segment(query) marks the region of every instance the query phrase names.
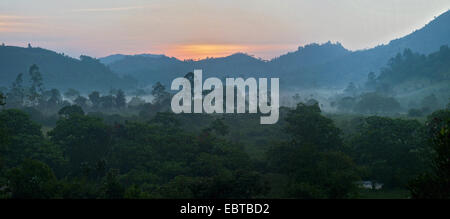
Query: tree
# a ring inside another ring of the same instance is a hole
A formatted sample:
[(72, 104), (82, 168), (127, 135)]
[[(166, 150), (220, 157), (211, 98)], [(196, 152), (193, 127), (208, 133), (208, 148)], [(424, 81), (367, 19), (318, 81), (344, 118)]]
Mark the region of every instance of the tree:
[(358, 131), (353, 137), (351, 141), (352, 151), (354, 155), (354, 160), (360, 165), (364, 166), (368, 169), (367, 180), (383, 183), (384, 187), (393, 188), (404, 188), (409, 180), (415, 177), (425, 169), (420, 152), (425, 151), (424, 144), (424, 127), (417, 120), (406, 120), (386, 118), (384, 117), (372, 116), (367, 118), (357, 127)]
[(62, 102), (62, 98), (61, 94), (58, 89), (51, 89), (50, 92), (50, 96), (47, 101), (50, 105), (56, 106), (61, 104)]
[(103, 185), (103, 198), (110, 199), (120, 199), (124, 198), (125, 190), (125, 189), (120, 183), (118, 180), (118, 174), (119, 176), (118, 170), (112, 170), (108, 171), (105, 181)]
[(72, 105), (70, 106), (66, 106), (61, 109), (58, 111), (58, 115), (62, 116), (63, 118), (67, 118), (72, 117), (78, 115), (84, 115), (84, 111), (83, 110), (80, 106), (76, 105)]
[(316, 145), (324, 150), (341, 148), (342, 144), (342, 141), (340, 137), (340, 130), (335, 127), (332, 120), (321, 115), (321, 111), (318, 104), (308, 106), (307, 104), (299, 103), (296, 109), (289, 111), (286, 118), (287, 124), (284, 131), (291, 135), (292, 141), (300, 143)]
[(15, 80), (12, 84), (10, 91), (7, 96), (9, 101), (8, 100), (8, 105), (10, 105), (16, 107), (22, 107), (23, 103), (24, 103), (25, 91), (23, 87), (23, 76), (22, 74), (18, 74)]
[(349, 157), (341, 152), (342, 141), (339, 136), (340, 132), (334, 125), (331, 120), (320, 115), (320, 109), (317, 104), (310, 106), (300, 103), (297, 108), (288, 112), (285, 130), (291, 136), (291, 140), (281, 142), (270, 148), (267, 152), (267, 163), (269, 170), (287, 176), (287, 182), (284, 186), (286, 197), (297, 198), (344, 198), (351, 197), (356, 188), (354, 182), (359, 179), (355, 165)]
[(39, 161), (31, 160), (25, 160), (20, 166), (13, 168), (8, 172), (9, 184), (12, 194), (12, 198), (21, 198), (19, 199), (28, 198), (36, 199), (49, 198), (55, 198), (57, 189), (57, 181), (55, 176), (53, 172), (49, 166)]
[(126, 100), (124, 92), (120, 89), (117, 91), (116, 98), (116, 106), (119, 108), (124, 108), (126, 105)]
[(88, 95), (89, 99), (92, 103), (94, 108), (95, 108), (99, 107), (101, 102), (100, 93), (97, 91), (96, 91), (92, 92), (92, 93)]
[(1, 91), (0, 94), (0, 106), (7, 104), (5, 102), (5, 97)]
[(100, 99), (101, 106), (105, 109), (110, 109), (116, 106), (116, 100), (114, 96), (112, 95), (104, 95), (106, 96), (101, 96)]
[[(81, 164), (83, 163), (94, 164), (105, 157), (110, 147), (110, 135), (106, 126), (101, 119), (93, 117), (81, 115), (80, 113), (73, 113), (67, 118), (63, 118), (58, 121), (55, 128), (48, 133), (52, 142), (57, 145), (61, 146), (66, 156), (69, 160), (72, 170), (77, 174), (81, 174)], [(76, 111), (80, 110), (79, 106), (72, 106), (71, 109), (77, 109)]]
[(6, 167), (12, 167), (17, 165), (25, 159), (29, 158), (45, 162), (53, 168), (58, 168), (63, 162), (61, 149), (45, 139), (41, 131), (41, 126), (30, 120), (30, 117), (24, 112), (14, 109), (8, 109), (0, 112), (0, 129), (2, 133), (0, 134), (6, 137), (4, 144), (0, 145), (1, 153)]
[(154, 98), (155, 98), (153, 102), (156, 103), (161, 103), (166, 100), (169, 96), (165, 89), (165, 86), (163, 85), (159, 82), (157, 82), (153, 87), (153, 89), (151, 93)]
[(215, 131), (218, 134), (224, 136), (228, 134), (229, 132), (229, 127), (224, 123), (224, 119), (217, 119), (212, 122), (212, 124), (208, 127), (208, 131), (209, 130)]
[(437, 198), (450, 199), (450, 159), (449, 161), (450, 153), (450, 110), (441, 110), (435, 112), (428, 117), (427, 126), (429, 138), (428, 142), (431, 146), (433, 150), (432, 158), (430, 163), (431, 171), (422, 174), (410, 182), (408, 186), (413, 198)]
[(88, 103), (88, 99), (82, 96), (78, 96), (74, 101), (75, 104), (83, 108), (87, 108), (88, 106), (87, 101)]
[(31, 86), (29, 90), (29, 100), (32, 105), (36, 105), (42, 95), (44, 91), (43, 84), (43, 79), (38, 66), (34, 63), (29, 69), (29, 71)]

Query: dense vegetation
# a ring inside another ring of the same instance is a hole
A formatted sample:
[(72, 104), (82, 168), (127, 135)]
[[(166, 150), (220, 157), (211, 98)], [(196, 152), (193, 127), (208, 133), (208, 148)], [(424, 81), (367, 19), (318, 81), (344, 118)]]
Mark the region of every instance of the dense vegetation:
[(41, 85), (37, 66), (31, 66), (29, 73), (34, 76), (30, 87), (18, 89), (22, 99), (13, 106), (8, 103), (11, 99), (2, 97), (1, 102), (6, 102), (6, 108), (0, 112), (0, 197), (5, 198), (262, 198), (361, 198), (365, 190), (361, 188), (361, 181), (368, 181), (375, 186), (381, 183), (384, 191), (410, 190), (408, 197), (449, 197), (448, 155), (450, 110), (442, 110), (429, 115), (426, 124), (415, 120), (373, 116), (351, 116), (344, 118), (323, 114), (317, 101), (299, 102), (295, 108), (281, 108), (281, 122), (271, 126), (260, 126), (257, 114), (238, 115), (174, 114), (167, 112), (170, 95), (160, 83), (155, 86), (152, 93), (155, 98), (152, 103), (126, 101), (121, 90), (103, 97), (99, 92), (93, 92), (83, 101), (76, 100), (81, 98), (73, 89), (64, 93), (80, 104), (72, 104), (62, 100), (62, 95), (55, 91), (47, 100), (40, 89)]

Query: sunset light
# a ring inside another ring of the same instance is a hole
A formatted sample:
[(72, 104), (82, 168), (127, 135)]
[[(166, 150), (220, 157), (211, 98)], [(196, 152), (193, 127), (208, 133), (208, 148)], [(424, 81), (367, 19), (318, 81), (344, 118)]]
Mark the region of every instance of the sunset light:
[(207, 58), (208, 57), (222, 57), (227, 56), (234, 53), (247, 51), (249, 49), (248, 46), (238, 45), (216, 44), (191, 44), (187, 45), (182, 45), (174, 46), (169, 49), (167, 53), (170, 55), (182, 60), (185, 59), (194, 59), (194, 60)]

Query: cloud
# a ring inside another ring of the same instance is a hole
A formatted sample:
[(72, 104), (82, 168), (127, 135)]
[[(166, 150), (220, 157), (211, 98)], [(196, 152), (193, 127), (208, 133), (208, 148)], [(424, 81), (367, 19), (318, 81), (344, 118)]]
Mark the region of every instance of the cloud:
[(34, 19), (47, 18), (44, 16), (24, 16), (14, 15), (0, 14), (0, 20), (11, 20), (9, 21), (14, 20), (29, 20)]
[(71, 11), (75, 12), (107, 12), (124, 11), (140, 9), (144, 8), (144, 6), (131, 6), (129, 7), (124, 7), (106, 8), (93, 8), (79, 9), (75, 9)]
[(43, 18), (43, 17), (30, 16), (26, 16), (10, 15), (0, 14), (0, 32), (4, 33), (7, 32), (29, 32), (37, 28), (38, 28), (42, 27), (43, 26), (37, 23), (36, 24), (36, 19)]

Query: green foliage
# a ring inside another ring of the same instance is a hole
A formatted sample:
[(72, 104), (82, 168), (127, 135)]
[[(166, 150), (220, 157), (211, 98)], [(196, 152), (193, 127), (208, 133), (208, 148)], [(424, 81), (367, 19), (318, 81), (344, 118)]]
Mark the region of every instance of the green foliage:
[(22, 164), (17, 167), (13, 168), (9, 170), (7, 175), (9, 180), (9, 184), (8, 186), (12, 194), (12, 198), (30, 198), (34, 199), (51, 198), (55, 197), (56, 191), (57, 181), (55, 176), (50, 167), (43, 163), (39, 161), (31, 160), (25, 160)]
[(56, 127), (51, 131), (48, 134), (54, 144), (60, 145), (71, 165), (72, 170), (74, 170), (74, 174), (80, 174), (81, 172), (80, 165), (85, 162), (93, 164), (105, 157), (110, 147), (109, 143), (111, 138), (108, 128), (100, 119), (82, 115), (83, 114), (75, 113), (58, 121)]
[(223, 119), (217, 119), (212, 122), (212, 123), (209, 127), (204, 130), (208, 132), (210, 131), (214, 131), (216, 134), (224, 136), (228, 134), (229, 132), (229, 127), (225, 124)]
[[(0, 198), (103, 198), (107, 199), (126, 198), (348, 198), (359, 197), (356, 182), (362, 179), (383, 183), (385, 188), (404, 189), (407, 182), (427, 170), (423, 163), (427, 156), (434, 153), (425, 142), (425, 129), (422, 124), (414, 120), (393, 119), (384, 117), (348, 118), (347, 122), (324, 116), (315, 100), (307, 104), (299, 103), (295, 109), (281, 108), (280, 123), (269, 127), (259, 125), (259, 115), (220, 116), (214, 115), (180, 115), (167, 112), (153, 112), (152, 117), (113, 115), (91, 112), (87, 116), (79, 105), (66, 105), (59, 110), (59, 119), (54, 128), (44, 128), (49, 131), (43, 134), (40, 126), (30, 120), (27, 114), (18, 110), (4, 110), (0, 112), (0, 189)], [(427, 189), (442, 192), (446, 182), (433, 171), (409, 185), (416, 185), (413, 194), (432, 194)], [(48, 176), (53, 175), (33, 184), (27, 184), (23, 181), (38, 175)], [(35, 119), (41, 112), (34, 108), (25, 108)], [(447, 118), (448, 112), (435, 112), (434, 117)], [(442, 127), (442, 122), (428, 122), (429, 127)], [(445, 169), (445, 162), (434, 162), (441, 169)], [(255, 148), (267, 156), (255, 156)], [(99, 108), (102, 107), (102, 97), (99, 93)], [(30, 158), (38, 163), (26, 164)], [(16, 180), (11, 185), (8, 181), (12, 177)], [(343, 132), (335, 126), (334, 119), (337, 123)], [(445, 154), (445, 150), (440, 150), (440, 154)]]
[(418, 54), (413, 52), (409, 49), (405, 49), (403, 53), (391, 58), (388, 64), (388, 67), (382, 70), (378, 80), (382, 83), (397, 84), (408, 80), (427, 79), (436, 82), (450, 79), (450, 65), (448, 61), (450, 57), (450, 51), (449, 46), (445, 45), (440, 47), (439, 51), (432, 53), (427, 56)]
[(340, 130), (335, 127), (332, 120), (321, 115), (321, 111), (317, 103), (309, 106), (299, 102), (296, 109), (289, 111), (286, 117), (287, 125), (286, 123), (285, 131), (291, 136), (293, 143), (309, 144), (316, 145), (320, 150), (339, 149), (342, 145), (342, 141), (340, 137)]
[(118, 174), (119, 174), (117, 170), (110, 170), (107, 175), (104, 183), (102, 187), (102, 198), (109, 199), (120, 199), (124, 197), (125, 192), (125, 188), (120, 183), (118, 179)]
[(3, 147), (1, 147), (3, 158), (5, 161), (6, 167), (12, 167), (19, 164), (19, 163), (28, 158), (43, 161), (52, 166), (52, 168), (59, 169), (64, 164), (64, 160), (62, 157), (62, 152), (59, 147), (56, 146), (44, 138), (40, 130), (40, 126), (30, 120), (26, 114), (18, 110), (4, 110), (0, 112), (0, 118), (1, 130), (5, 144), (2, 144)]
[(136, 85), (136, 81), (130, 77), (120, 77), (115, 74), (106, 66), (101, 63), (97, 60), (86, 56), (81, 56), (80, 59), (72, 58), (68, 56), (48, 50), (40, 48), (25, 48), (10, 46), (0, 47), (0, 66), (2, 66), (2, 70), (0, 73), (2, 80), (0, 83), (11, 83), (14, 79), (15, 75), (20, 72), (26, 72), (30, 65), (36, 64), (42, 72), (42, 81), (46, 86), (59, 89), (66, 89), (70, 87), (85, 91), (95, 88), (102, 90), (106, 90), (112, 87), (123, 88), (131, 88)]
[(288, 182), (285, 187), (285, 192), (287, 197), (298, 198), (342, 198), (351, 197), (353, 192), (356, 190), (355, 181), (359, 178), (357, 174), (356, 167), (352, 160), (346, 155), (339, 151), (342, 147), (342, 141), (339, 135), (340, 131), (336, 128), (331, 120), (320, 115), (320, 108), (316, 105), (307, 106), (303, 104), (298, 104), (296, 109), (289, 112), (286, 118), (287, 123), (286, 130), (291, 136), (292, 140), (287, 142), (283, 142), (273, 147), (267, 152), (269, 169), (274, 172), (283, 174), (288, 176)]
[(58, 111), (58, 115), (63, 117), (65, 118), (69, 118), (77, 115), (82, 116), (84, 115), (84, 111), (83, 110), (80, 106), (76, 105), (72, 105), (70, 106), (66, 106), (62, 108)]
[(404, 187), (408, 181), (418, 175), (425, 168), (422, 160), (422, 154), (428, 149), (424, 147), (424, 127), (418, 122), (414, 120), (402, 120), (373, 116), (365, 119), (363, 123), (360, 125), (358, 133), (355, 134), (351, 143), (354, 159), (358, 164), (366, 166), (368, 170), (367, 180), (384, 183), (384, 186), (391, 187)]
[(429, 141), (433, 150), (432, 159), (430, 164), (431, 168), (431, 171), (425, 173), (410, 181), (409, 188), (413, 198), (442, 198), (446, 199), (450, 198), (450, 159), (449, 161), (450, 153), (450, 110), (442, 110), (434, 113), (428, 117), (427, 128), (428, 129)]
[(95, 91), (88, 95), (90, 101), (92, 102), (94, 108), (99, 107), (101, 102), (100, 99), (100, 93), (97, 91)]
[(36, 102), (41, 98), (44, 91), (43, 84), (43, 79), (38, 66), (34, 63), (29, 69), (29, 74), (30, 78), (31, 86), (29, 89), (28, 97), (30, 102), (32, 105), (36, 105)]

